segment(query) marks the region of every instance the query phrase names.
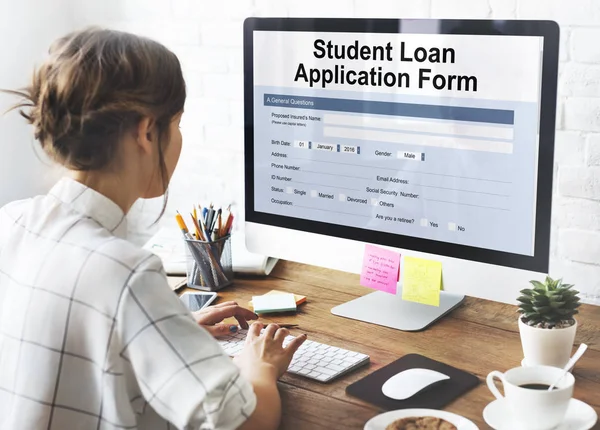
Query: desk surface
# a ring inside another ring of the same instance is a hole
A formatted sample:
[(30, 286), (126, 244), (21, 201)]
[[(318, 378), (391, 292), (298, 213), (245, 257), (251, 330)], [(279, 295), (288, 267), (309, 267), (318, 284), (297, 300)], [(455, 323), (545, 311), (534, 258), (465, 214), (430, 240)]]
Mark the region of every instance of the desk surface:
[[(468, 418), (482, 429), (489, 428), (482, 419), (482, 410), (493, 398), (485, 384), (485, 377), (492, 370), (504, 371), (520, 364), (522, 353), (518, 331), (516, 307), (469, 297), (462, 306), (423, 332), (404, 332), (335, 316), (330, 313), (330, 308), (372, 291), (359, 285), (359, 276), (305, 265), (281, 261), (268, 278), (236, 279), (234, 286), (219, 292), (219, 301), (234, 300), (245, 307), (253, 295), (259, 295), (275, 289), (307, 295), (307, 303), (301, 305), (296, 315), (271, 318), (272, 321), (299, 324), (300, 329), (291, 333), (305, 332), (311, 340), (347, 348), (370, 355), (371, 364), (331, 382), (324, 384), (289, 374), (284, 375), (279, 384), (284, 406), (282, 429), (302, 430), (335, 429), (362, 429), (366, 421), (383, 411), (372, 405), (347, 395), (345, 387), (406, 354), (418, 353), (470, 372), (478, 376), (482, 384), (444, 408)], [(590, 347), (574, 370), (576, 382), (574, 397), (593, 406), (600, 417), (600, 307), (583, 305), (576, 343), (585, 342)], [(594, 428), (600, 429), (599, 423)]]

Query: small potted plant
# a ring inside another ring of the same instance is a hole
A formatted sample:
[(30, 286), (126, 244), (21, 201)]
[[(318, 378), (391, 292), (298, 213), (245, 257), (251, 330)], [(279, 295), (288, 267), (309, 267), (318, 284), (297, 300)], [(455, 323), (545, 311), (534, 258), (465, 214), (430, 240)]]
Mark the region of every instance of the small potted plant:
[(517, 300), (519, 304), (519, 328), (524, 357), (524, 365), (546, 365), (558, 367), (563, 367), (569, 359), (571, 354), (578, 323), (574, 316), (578, 313), (577, 309), (580, 305), (579, 292), (573, 289), (573, 285), (563, 283), (561, 279), (555, 280), (547, 276), (545, 282), (531, 281), (533, 288), (521, 290), (521, 295)]

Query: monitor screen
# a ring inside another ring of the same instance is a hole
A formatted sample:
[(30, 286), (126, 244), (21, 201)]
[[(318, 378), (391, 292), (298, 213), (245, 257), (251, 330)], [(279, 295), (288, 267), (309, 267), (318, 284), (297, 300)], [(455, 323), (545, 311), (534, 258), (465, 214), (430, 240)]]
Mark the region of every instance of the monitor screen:
[(488, 21), (398, 20), (341, 20), (306, 20), (303, 28), (300, 20), (283, 21), (277, 26), (253, 25), (246, 44), (246, 155), (251, 149), (252, 161), (247, 170), (247, 186), (251, 186), (249, 220), (348, 238), (506, 265), (535, 269), (548, 257), (548, 247), (554, 120), (542, 127), (542, 109), (554, 117), (554, 106), (543, 106), (544, 52), (553, 41), (522, 26)]

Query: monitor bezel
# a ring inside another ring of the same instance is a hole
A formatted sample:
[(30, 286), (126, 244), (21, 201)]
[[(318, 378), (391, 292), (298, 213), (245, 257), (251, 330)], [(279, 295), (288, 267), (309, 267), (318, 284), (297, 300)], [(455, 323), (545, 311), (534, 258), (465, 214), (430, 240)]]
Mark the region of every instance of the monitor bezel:
[[(244, 87), (245, 221), (250, 222), (380, 245), (388, 246), (432, 254), (543, 273), (548, 273), (550, 254), (551, 217), (555, 127), (560, 31), (557, 22), (542, 20), (474, 20), (389, 19), (335, 18), (261, 18), (251, 17), (244, 21)], [(427, 34), (447, 34), (533, 36), (543, 37), (542, 77), (540, 106), (537, 189), (535, 224), (534, 256), (530, 256), (421, 238), (278, 215), (255, 211), (254, 205), (254, 124), (253, 31), (359, 32), (384, 33), (397, 33), (401, 22), (436, 21), (440, 22), (441, 31)]]

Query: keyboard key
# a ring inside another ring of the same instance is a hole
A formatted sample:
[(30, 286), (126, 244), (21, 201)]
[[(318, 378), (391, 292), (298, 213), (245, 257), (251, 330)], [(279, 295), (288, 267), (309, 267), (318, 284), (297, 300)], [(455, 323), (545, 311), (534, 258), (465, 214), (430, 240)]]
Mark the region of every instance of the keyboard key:
[(333, 370), (329, 369), (325, 367), (316, 367), (314, 370), (319, 372), (325, 375), (332, 376), (336, 374), (337, 372)]
[(340, 366), (329, 363), (330, 364), (327, 364), (326, 368), (328, 368), (337, 372), (340, 372), (345, 369), (344, 368), (343, 366)]

